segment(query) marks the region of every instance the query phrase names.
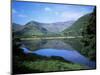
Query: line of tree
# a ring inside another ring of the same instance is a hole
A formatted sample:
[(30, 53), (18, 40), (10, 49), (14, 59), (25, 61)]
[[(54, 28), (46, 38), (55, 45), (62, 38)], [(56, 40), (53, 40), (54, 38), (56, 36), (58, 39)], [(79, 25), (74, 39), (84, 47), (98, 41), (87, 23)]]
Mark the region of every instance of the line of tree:
[(84, 42), (85, 50), (86, 50), (85, 53), (90, 59), (95, 60), (96, 60), (96, 7), (95, 7), (92, 14), (91, 13), (91, 17), (89, 21), (87, 26), (85, 27), (84, 28), (84, 32), (83, 30), (82, 34), (84, 38), (81, 40)]

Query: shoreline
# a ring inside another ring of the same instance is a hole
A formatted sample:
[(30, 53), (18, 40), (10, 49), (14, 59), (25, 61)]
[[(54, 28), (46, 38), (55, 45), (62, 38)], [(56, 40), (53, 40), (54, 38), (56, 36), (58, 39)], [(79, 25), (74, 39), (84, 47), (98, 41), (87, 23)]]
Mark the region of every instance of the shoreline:
[(71, 36), (67, 37), (35, 37), (25, 38), (21, 38), (21, 40), (34, 40), (45, 39), (47, 40), (52, 39), (50, 40), (55, 39), (71, 39), (78, 38), (82, 38), (82, 36), (78, 36), (74, 37), (75, 36)]

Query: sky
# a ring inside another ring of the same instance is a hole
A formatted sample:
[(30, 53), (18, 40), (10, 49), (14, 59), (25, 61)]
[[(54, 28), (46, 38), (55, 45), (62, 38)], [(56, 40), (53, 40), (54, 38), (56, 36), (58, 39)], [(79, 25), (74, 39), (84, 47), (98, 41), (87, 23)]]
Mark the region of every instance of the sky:
[(60, 4), (54, 4), (44, 3), (28, 2), (13, 2), (12, 5), (12, 22), (19, 24), (24, 25), (28, 22), (31, 21), (35, 21), (43, 23), (51, 23), (60, 22), (64, 22), (73, 20), (77, 20), (79, 18), (84, 15), (92, 12), (94, 7), (95, 6), (90, 6), (76, 5)]

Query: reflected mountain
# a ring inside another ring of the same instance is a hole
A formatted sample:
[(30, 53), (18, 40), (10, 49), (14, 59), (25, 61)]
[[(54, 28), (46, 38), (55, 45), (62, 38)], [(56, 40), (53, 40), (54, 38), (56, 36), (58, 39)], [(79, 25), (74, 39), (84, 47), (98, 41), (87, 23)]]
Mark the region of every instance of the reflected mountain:
[(41, 48), (49, 48), (58, 49), (62, 49), (73, 50), (72, 46), (71, 46), (67, 43), (66, 43), (62, 40), (58, 40), (54, 39), (56, 40), (47, 40), (47, 41), (43, 46), (42, 44)]

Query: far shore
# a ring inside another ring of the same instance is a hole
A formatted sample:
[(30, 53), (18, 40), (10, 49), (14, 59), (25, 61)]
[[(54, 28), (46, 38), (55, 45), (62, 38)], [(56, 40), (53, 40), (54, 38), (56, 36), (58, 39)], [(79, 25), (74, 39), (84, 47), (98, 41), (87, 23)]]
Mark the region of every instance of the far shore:
[(69, 39), (78, 38), (82, 38), (82, 36), (67, 36), (69, 37), (64, 36), (66, 37), (62, 36), (60, 37), (33, 37), (21, 38), (21, 40), (34, 40), (45, 39), (49, 40), (50, 39)]

